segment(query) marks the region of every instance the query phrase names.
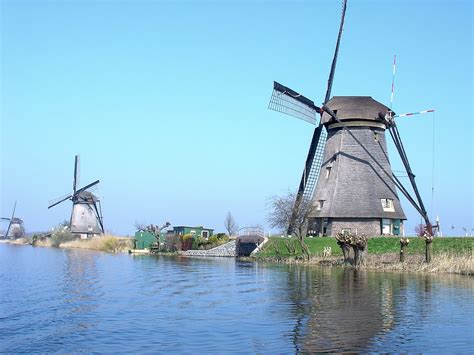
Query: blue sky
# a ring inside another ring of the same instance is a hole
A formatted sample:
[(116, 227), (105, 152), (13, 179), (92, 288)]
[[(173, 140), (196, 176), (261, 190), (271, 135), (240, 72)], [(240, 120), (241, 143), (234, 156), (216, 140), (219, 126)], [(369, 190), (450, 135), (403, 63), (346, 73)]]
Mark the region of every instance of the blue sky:
[[(47, 229), (70, 216), (70, 201), (48, 211), (48, 201), (71, 191), (74, 155), (81, 155), (81, 185), (100, 179), (98, 193), (102, 200), (106, 228), (117, 234), (132, 234), (135, 221), (159, 224), (167, 219), (174, 225), (205, 225), (222, 231), (225, 214), (230, 210), (240, 226), (266, 223), (268, 198), (297, 188), (313, 129), (308, 123), (267, 110), (273, 79), (289, 86), (320, 103), (323, 99), (338, 28), (341, 7), (339, 1), (41, 1), (1, 0), (1, 215), (9, 214), (15, 199), (18, 213), (30, 231)], [(473, 196), (474, 183), (472, 85), (472, 5), (470, 1), (349, 1), (332, 95), (368, 95), (388, 105), (390, 98), (393, 53), (397, 54), (394, 110), (399, 113), (435, 108), (437, 113), (398, 120), (399, 129), (422, 194), (432, 219), (439, 214), (445, 234), (459, 234), (474, 227)], [(415, 210), (402, 198), (407, 217), (406, 230), (411, 233), (420, 219)], [(393, 146), (389, 146), (393, 170), (403, 170)], [(433, 160), (433, 121), (435, 142)]]

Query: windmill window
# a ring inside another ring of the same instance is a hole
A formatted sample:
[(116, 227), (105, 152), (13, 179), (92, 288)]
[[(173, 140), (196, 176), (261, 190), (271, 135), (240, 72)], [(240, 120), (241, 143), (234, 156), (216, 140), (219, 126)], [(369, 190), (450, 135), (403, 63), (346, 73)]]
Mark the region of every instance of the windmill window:
[(330, 175), (331, 169), (331, 167), (327, 167), (326, 170), (326, 179), (328, 179)]
[(378, 133), (374, 131), (373, 133), (374, 135), (374, 140), (377, 141), (379, 140)]
[(384, 198), (380, 200), (384, 211), (387, 212), (392, 212), (396, 211), (394, 209), (393, 199), (388, 198)]
[(316, 206), (316, 210), (321, 210), (324, 204), (324, 200), (319, 200)]

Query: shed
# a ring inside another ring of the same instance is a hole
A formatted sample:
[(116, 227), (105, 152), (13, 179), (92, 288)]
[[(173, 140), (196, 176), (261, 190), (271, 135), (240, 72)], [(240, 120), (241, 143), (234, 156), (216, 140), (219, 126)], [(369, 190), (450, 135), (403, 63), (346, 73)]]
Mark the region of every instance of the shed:
[(175, 235), (183, 235), (190, 234), (194, 236), (195, 237), (202, 237), (207, 238), (213, 235), (214, 230), (209, 228), (205, 228), (202, 226), (191, 227), (189, 226), (176, 226), (172, 228)]
[[(151, 232), (145, 231), (137, 231), (135, 234), (135, 249), (149, 249), (151, 245), (157, 242), (156, 238), (155, 237)], [(164, 236), (161, 232), (160, 237), (160, 243), (163, 239), (164, 241)]]

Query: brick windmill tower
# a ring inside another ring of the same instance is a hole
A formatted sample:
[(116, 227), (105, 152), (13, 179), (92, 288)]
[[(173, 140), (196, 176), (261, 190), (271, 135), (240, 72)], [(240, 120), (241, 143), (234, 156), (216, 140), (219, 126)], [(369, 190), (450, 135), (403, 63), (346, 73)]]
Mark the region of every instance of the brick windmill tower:
[[(321, 107), (316, 106), (312, 100), (285, 86), (275, 82), (269, 108), (304, 120), (316, 125), (303, 172), (288, 229), (288, 235), (293, 232), (296, 217), (304, 206), (312, 206), (308, 221), (308, 229), (311, 234), (324, 235), (332, 235), (346, 231), (357, 234), (376, 235), (397, 235), (402, 233), (405, 216), (398, 197), (397, 190), (401, 192), (422, 216), (431, 233), (431, 224), (415, 182), (415, 176), (411, 170), (395, 121), (396, 115), (391, 109), (367, 96), (331, 96), (331, 92), (345, 17), (347, 0), (343, 0), (342, 13), (335, 51), (330, 71), (325, 98)], [(385, 134), (388, 130), (408, 174), (415, 197), (413, 197), (393, 173), (390, 165)]]

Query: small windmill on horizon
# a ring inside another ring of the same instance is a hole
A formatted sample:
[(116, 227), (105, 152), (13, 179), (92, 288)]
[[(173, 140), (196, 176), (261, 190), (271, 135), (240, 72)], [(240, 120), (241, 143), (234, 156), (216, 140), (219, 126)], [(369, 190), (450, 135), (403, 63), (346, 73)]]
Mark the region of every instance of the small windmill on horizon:
[(100, 201), (98, 197), (88, 190), (97, 185), (101, 181), (97, 180), (79, 189), (77, 187), (79, 180), (79, 157), (77, 154), (75, 158), (73, 184), (73, 192), (54, 201), (50, 202), (49, 209), (67, 200), (71, 200), (73, 202), (73, 206), (70, 219), (70, 232), (81, 235), (81, 238), (86, 238), (89, 236), (104, 233), (103, 219)]
[(14, 239), (21, 238), (25, 236), (25, 231), (24, 224), (23, 220), (17, 217), (15, 217), (15, 214), (17, 202), (15, 201), (12, 214), (10, 218), (6, 217), (2, 217), (1, 220), (8, 221), (8, 226), (3, 238), (8, 239), (6, 238)]
[[(345, 231), (358, 234), (379, 235), (403, 234), (403, 222), (406, 218), (399, 200), (397, 190), (401, 192), (420, 214), (424, 220), (428, 231), (432, 236), (432, 226), (420, 195), (394, 118), (411, 115), (407, 114), (398, 116), (388, 107), (368, 96), (331, 96), (332, 87), (343, 29), (347, 5), (347, 0), (343, 0), (341, 20), (327, 85), (326, 93), (321, 106), (316, 106), (313, 101), (286, 86), (274, 82), (269, 108), (306, 121), (316, 126), (311, 141), (287, 233), (292, 234), (294, 227), (294, 222), (300, 208), (308, 202), (315, 207), (308, 220), (308, 229), (320, 235), (333, 235)], [(414, 198), (393, 173), (390, 164), (385, 135), (388, 130), (402, 161), (415, 194)]]

